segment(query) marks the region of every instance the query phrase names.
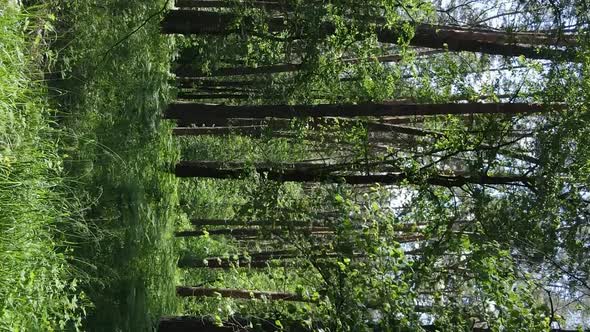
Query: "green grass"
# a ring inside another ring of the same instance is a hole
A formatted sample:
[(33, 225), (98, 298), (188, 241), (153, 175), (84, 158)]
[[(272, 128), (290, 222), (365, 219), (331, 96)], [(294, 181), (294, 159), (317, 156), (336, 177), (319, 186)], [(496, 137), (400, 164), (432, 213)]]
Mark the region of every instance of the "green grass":
[(75, 200), (68, 199), (68, 186), (63, 177), (63, 159), (57, 143), (60, 135), (51, 119), (52, 110), (48, 106), (45, 85), (39, 81), (41, 71), (40, 60), (45, 48), (39, 32), (50, 28), (44, 8), (39, 7), (29, 12), (25, 12), (3, 0), (0, 5), (0, 331), (50, 331), (76, 328), (80, 323), (84, 313), (85, 296), (78, 286), (80, 274), (67, 262), (73, 257), (62, 233), (81, 234), (74, 229), (83, 229), (79, 216), (80, 207)]
[[(187, 244), (174, 239), (173, 230), (187, 226), (187, 217), (206, 216), (231, 218), (245, 201), (244, 194), (258, 195), (246, 189), (247, 184), (197, 180), (180, 182), (167, 170), (181, 156), (177, 141), (170, 136), (171, 125), (160, 118), (171, 96), (168, 86), (170, 61), (175, 48), (173, 37), (160, 35), (158, 23), (165, 1), (121, 0), (91, 1), (51, 0), (26, 15), (2, 2), (0, 18), (0, 62), (0, 259), (0, 330), (17, 331), (85, 330), (90, 331), (152, 331), (160, 315), (196, 312), (195, 307), (175, 298), (174, 285), (204, 282), (210, 272), (194, 273), (176, 270), (176, 262), (180, 249), (187, 249)], [(198, 138), (182, 143), (191, 158), (212, 159), (283, 160), (300, 156), (303, 152), (282, 139), (261, 144), (246, 138)], [(274, 282), (256, 271), (228, 275), (226, 281), (237, 286), (282, 289), (276, 280), (286, 281), (276, 274)], [(188, 245), (193, 251), (204, 250), (211, 245), (223, 251), (232, 247), (228, 243), (201, 240)], [(203, 309), (231, 305), (232, 310), (241, 308), (243, 303), (211, 299)], [(224, 286), (220, 281), (210, 285)]]
[[(171, 38), (160, 35), (158, 25), (160, 11), (165, 1), (65, 1), (57, 0), (29, 9), (34, 15), (2, 1), (0, 11), (0, 185), (0, 331), (41, 331), (81, 329), (91, 331), (151, 331), (160, 315), (175, 312), (179, 305), (174, 292), (176, 281), (176, 249), (172, 233), (178, 218), (177, 180), (167, 169), (178, 157), (178, 150), (170, 135), (170, 125), (161, 120), (161, 113), (168, 101), (168, 73), (173, 43)], [(129, 34), (151, 16), (151, 20), (134, 34)], [(48, 71), (50, 80), (46, 85), (43, 73)]]
[(77, 266), (87, 272), (92, 280), (83, 287), (94, 306), (89, 312), (85, 327), (88, 331), (150, 331), (161, 314), (175, 312), (177, 305), (174, 289), (176, 276), (176, 258), (172, 233), (177, 219), (177, 179), (166, 170), (178, 157), (177, 149), (170, 135), (170, 124), (161, 120), (162, 109), (167, 105), (169, 93), (167, 81), (173, 43), (171, 38), (160, 35), (158, 24), (160, 16), (156, 15), (142, 28), (125, 38), (148, 18), (162, 9), (164, 1), (130, 1), (53, 1), (53, 8), (57, 9), (59, 39), (53, 48), (59, 58), (55, 70), (63, 76), (52, 83), (61, 114), (59, 125), (74, 134), (64, 136), (63, 149), (70, 157), (66, 164), (68, 176), (77, 180), (77, 184), (73, 189), (75, 196), (92, 199), (84, 214), (94, 233), (93, 239), (77, 246), (74, 253), (80, 262)]

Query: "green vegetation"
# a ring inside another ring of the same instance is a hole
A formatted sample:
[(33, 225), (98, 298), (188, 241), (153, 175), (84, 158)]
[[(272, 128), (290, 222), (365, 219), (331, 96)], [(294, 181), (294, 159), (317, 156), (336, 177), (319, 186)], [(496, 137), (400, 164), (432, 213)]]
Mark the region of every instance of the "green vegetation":
[[(185, 8), (169, 12), (162, 24), (164, 32), (179, 35), (180, 56), (175, 65), (179, 101), (168, 108), (166, 116), (178, 122), (177, 134), (181, 134), (182, 158), (175, 171), (182, 179), (181, 206), (195, 225), (183, 224), (180, 267), (184, 268), (183, 285), (197, 287), (180, 289), (187, 317), (163, 319), (160, 331), (201, 324), (206, 328), (245, 326), (253, 330), (402, 331), (474, 329), (544, 331), (563, 324), (572, 327), (587, 324), (589, 271), (587, 246), (588, 178), (579, 174), (589, 156), (583, 142), (587, 126), (585, 26), (588, 10), (577, 5), (561, 4), (558, 10), (536, 2), (529, 7), (515, 3), (387, 1), (373, 0), (354, 7), (351, 2), (249, 1), (208, 2), (184, 0)], [(565, 32), (564, 19), (574, 25)]]
[(43, 8), (35, 8), (26, 12), (5, 1), (0, 4), (0, 213), (0, 331), (51, 331), (80, 326), (87, 300), (80, 288), (81, 277), (68, 261), (73, 258), (72, 249), (66, 240), (67, 236), (76, 236), (82, 234), (76, 229), (83, 226), (81, 201), (68, 199), (71, 190), (70, 183), (63, 177), (64, 156), (58, 144), (60, 133), (51, 117), (53, 111), (47, 99), (47, 89), (43, 83), (41, 65), (46, 46), (40, 31), (53, 32), (51, 18)]
[(175, 258), (172, 237), (174, 225), (177, 181), (166, 171), (178, 153), (169, 133), (169, 126), (160, 120), (160, 114), (168, 99), (168, 67), (172, 44), (170, 38), (160, 36), (157, 14), (144, 27), (128, 38), (123, 38), (152, 14), (162, 11), (164, 2), (127, 1), (96, 4), (92, 1), (56, 1), (25, 8), (6, 3), (0, 8), (2, 57), (1, 94), (1, 196), (0, 200), (2, 273), (0, 291), (2, 310), (0, 329), (8, 331), (42, 331), (72, 329), (103, 331), (148, 331), (161, 314), (174, 311)]
[(391, 0), (343, 1), (177, 0), (178, 10), (167, 0), (57, 0), (16, 2), (0, 0), (0, 331), (169, 331), (177, 323), (219, 332), (234, 326), (246, 331), (452, 331), (482, 328), (494, 331), (545, 331), (555, 327), (588, 325), (590, 285), (588, 173), (589, 166), (587, 11), (582, 3), (500, 2)]
[[(77, 181), (72, 193), (77, 197), (86, 197), (89, 204), (84, 214), (94, 237), (76, 245), (74, 253), (78, 261), (74, 265), (87, 273), (88, 281), (85, 290), (94, 307), (89, 312), (85, 326), (88, 330), (103, 331), (138, 331), (149, 330), (156, 319), (163, 313), (172, 311), (175, 306), (173, 284), (175, 276), (172, 231), (177, 216), (174, 211), (177, 204), (176, 187), (178, 182), (167, 172), (170, 162), (176, 159), (176, 149), (170, 136), (170, 127), (161, 120), (161, 112), (168, 100), (167, 82), (172, 46), (171, 39), (159, 34), (158, 20), (165, 1), (113, 1), (96, 4), (92, 1), (57, 1), (53, 8), (58, 10), (60, 34), (53, 48), (59, 51), (55, 68), (62, 77), (52, 83), (52, 87), (61, 94), (55, 98), (63, 112), (60, 116), (60, 123), (70, 134), (63, 138), (63, 150), (70, 156), (66, 163), (67, 176)], [(154, 16), (141, 29), (130, 35), (132, 31), (142, 25), (150, 16)]]

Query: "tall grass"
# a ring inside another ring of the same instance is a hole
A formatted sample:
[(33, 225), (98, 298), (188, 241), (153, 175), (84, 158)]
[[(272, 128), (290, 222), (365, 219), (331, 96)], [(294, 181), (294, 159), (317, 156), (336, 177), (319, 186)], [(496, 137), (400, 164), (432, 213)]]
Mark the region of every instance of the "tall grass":
[(71, 251), (68, 247), (62, 234), (64, 229), (72, 229), (76, 212), (80, 208), (67, 199), (63, 176), (63, 163), (57, 142), (58, 133), (51, 121), (51, 112), (46, 97), (46, 87), (40, 79), (40, 60), (45, 50), (41, 34), (51, 28), (40, 7), (33, 13), (24, 13), (17, 6), (1, 0), (0, 5), (0, 331), (51, 331), (80, 328), (85, 311), (86, 297), (79, 287), (79, 280), (69, 264)]
[(59, 125), (76, 135), (64, 135), (63, 148), (69, 156), (64, 166), (69, 176), (78, 180), (73, 186), (75, 196), (92, 198), (92, 203), (84, 213), (84, 217), (98, 236), (74, 249), (75, 257), (83, 263), (76, 266), (90, 275), (90, 281), (82, 287), (94, 305), (88, 313), (84, 328), (90, 331), (151, 331), (159, 316), (175, 311), (177, 304), (175, 296), (175, 262), (173, 229), (177, 218), (177, 180), (168, 170), (178, 157), (177, 147), (171, 137), (171, 123), (162, 120), (162, 112), (169, 99), (168, 79), (171, 54), (174, 48), (172, 38), (160, 34), (159, 23), (166, 0), (78, 0), (51, 0), (52, 8), (56, 11), (58, 40), (52, 48), (58, 56), (55, 68), (61, 75), (51, 83), (53, 91), (59, 91), (56, 101), (61, 111)]

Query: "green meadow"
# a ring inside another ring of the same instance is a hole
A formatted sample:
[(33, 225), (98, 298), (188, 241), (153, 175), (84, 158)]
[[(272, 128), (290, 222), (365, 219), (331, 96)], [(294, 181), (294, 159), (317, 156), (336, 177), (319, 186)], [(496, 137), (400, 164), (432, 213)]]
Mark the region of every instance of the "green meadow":
[(63, 330), (130, 331), (150, 330), (160, 314), (175, 312), (176, 305), (174, 297), (175, 267), (172, 230), (178, 217), (176, 213), (178, 181), (167, 171), (179, 153), (170, 135), (170, 124), (161, 120), (161, 111), (171, 96), (167, 82), (173, 43), (170, 37), (160, 37), (158, 23), (165, 1), (53, 1), (21, 6), (4, 1), (0, 5), (0, 173), (0, 331), (59, 331)]
[(522, 2), (383, 0), (350, 1), (252, 0), (0, 0), (0, 331), (183, 331), (200, 326), (208, 331), (560, 331), (590, 325), (589, 177), (590, 164), (588, 10), (584, 1)]

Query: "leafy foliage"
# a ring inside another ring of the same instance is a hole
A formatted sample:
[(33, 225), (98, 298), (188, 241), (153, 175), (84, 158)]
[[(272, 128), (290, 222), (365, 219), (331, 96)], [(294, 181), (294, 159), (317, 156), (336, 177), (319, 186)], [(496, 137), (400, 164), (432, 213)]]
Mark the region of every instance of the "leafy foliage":
[(69, 232), (72, 236), (85, 237), (85, 223), (80, 217), (83, 202), (68, 199), (70, 188), (63, 171), (65, 156), (60, 152), (57, 142), (61, 134), (54, 126), (51, 115), (53, 111), (46, 97), (46, 87), (38, 81), (42, 71), (41, 58), (47, 53), (47, 46), (39, 31), (51, 32), (54, 17), (48, 14), (47, 8), (40, 7), (25, 11), (12, 4), (4, 2), (0, 6), (0, 72), (0, 262), (0, 331), (55, 331), (67, 329), (80, 330), (89, 300), (80, 287), (85, 278), (68, 263), (73, 259), (72, 247), (65, 239), (64, 232)]

